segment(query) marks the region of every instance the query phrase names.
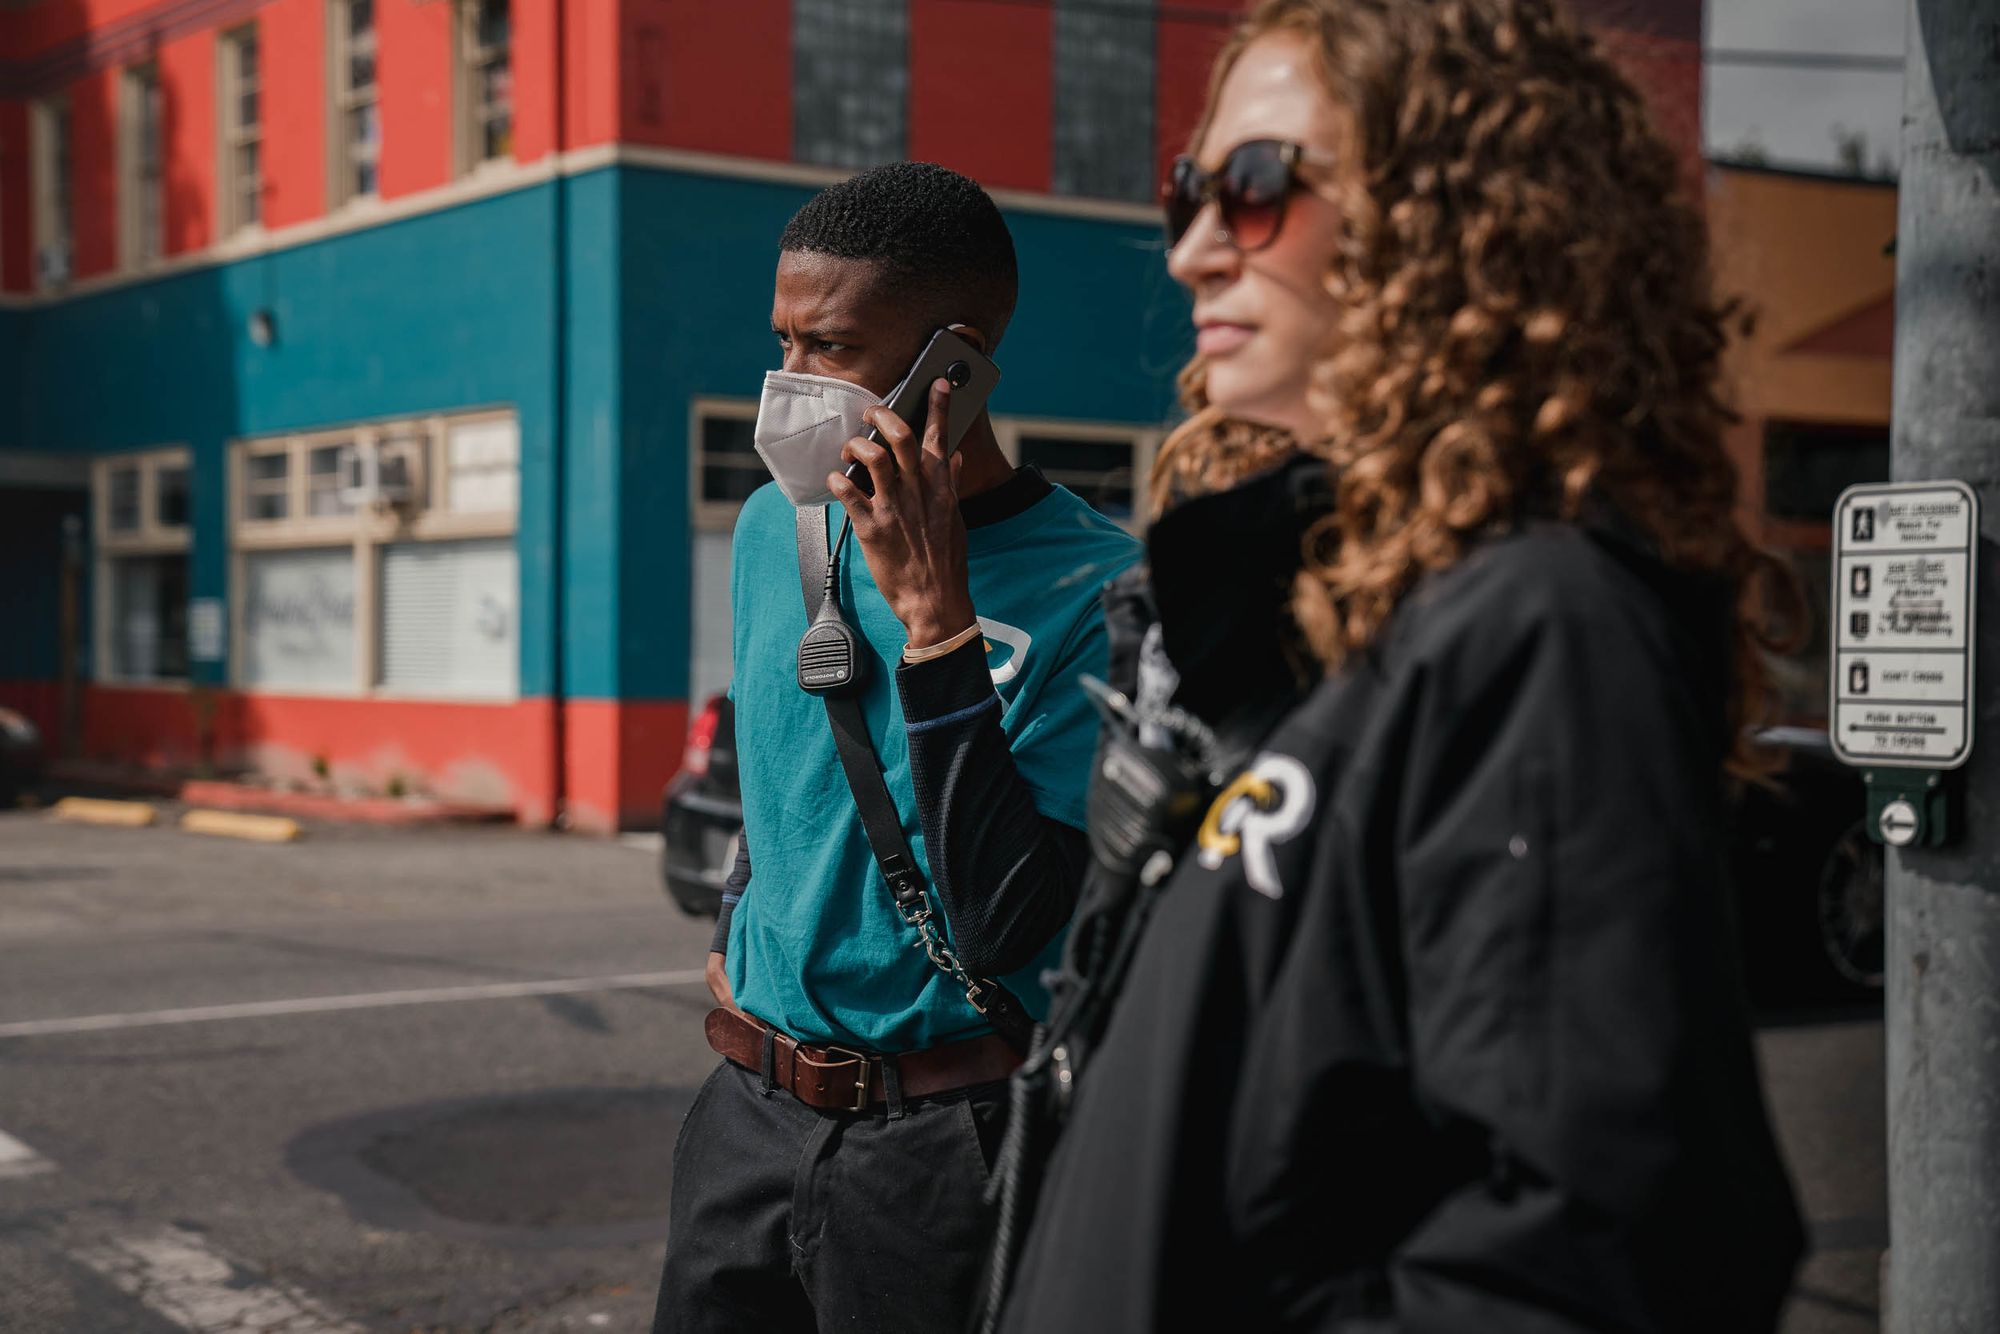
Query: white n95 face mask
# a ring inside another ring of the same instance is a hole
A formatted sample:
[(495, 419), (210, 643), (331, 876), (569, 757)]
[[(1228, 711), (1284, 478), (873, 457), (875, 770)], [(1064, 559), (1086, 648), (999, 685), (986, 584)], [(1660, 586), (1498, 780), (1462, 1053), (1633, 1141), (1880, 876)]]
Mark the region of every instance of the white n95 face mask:
[(847, 440), (870, 429), (862, 414), (883, 399), (860, 386), (837, 378), (770, 370), (765, 377), (753, 436), (755, 448), (790, 503), (797, 507), (828, 504), (833, 498), (825, 483), (829, 474), (842, 469), (841, 450)]

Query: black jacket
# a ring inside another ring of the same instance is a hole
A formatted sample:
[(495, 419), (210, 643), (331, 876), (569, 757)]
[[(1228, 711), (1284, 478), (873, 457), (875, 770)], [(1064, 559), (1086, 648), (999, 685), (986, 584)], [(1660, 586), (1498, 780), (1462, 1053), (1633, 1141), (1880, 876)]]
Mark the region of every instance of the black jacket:
[(1408, 595), (1375, 650), (1320, 686), (1270, 733), (1244, 775), (1222, 793), (1166, 889), (1053, 1159), (1006, 1314), (1009, 1330), (1338, 1329), (1347, 1318), (1386, 1318), (1401, 1332), (1726, 1331), (1772, 1328), (1802, 1248), (1802, 1230), (1761, 1096), (1733, 939), (1721, 792), (1730, 655), (1728, 599), (1608, 533), (1549, 522), (1488, 543)]

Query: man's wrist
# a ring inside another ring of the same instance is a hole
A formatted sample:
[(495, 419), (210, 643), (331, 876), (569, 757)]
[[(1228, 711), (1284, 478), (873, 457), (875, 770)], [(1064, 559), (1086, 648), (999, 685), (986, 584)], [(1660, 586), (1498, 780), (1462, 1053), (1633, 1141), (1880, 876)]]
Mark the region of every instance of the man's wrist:
[(903, 663), (914, 664), (941, 658), (969, 643), (981, 634), (981, 625), (975, 620), (958, 632), (931, 645), (921, 646), (914, 643), (907, 644), (902, 655)]
[(965, 631), (977, 622), (969, 598), (962, 603), (936, 608), (926, 608), (903, 620), (907, 645), (911, 650), (923, 650), (936, 646)]

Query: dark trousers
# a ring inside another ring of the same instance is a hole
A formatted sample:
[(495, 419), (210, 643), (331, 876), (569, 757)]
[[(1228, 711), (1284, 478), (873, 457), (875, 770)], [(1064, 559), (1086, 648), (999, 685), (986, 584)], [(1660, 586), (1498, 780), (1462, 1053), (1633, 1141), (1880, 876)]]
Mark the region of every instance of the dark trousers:
[(765, 1091), (761, 1077), (725, 1061), (706, 1081), (682, 1126), (674, 1155), (668, 1248), (653, 1332), (847, 1330), (952, 1334), (966, 1328), (989, 1237), (990, 1213), (981, 1199), (1004, 1126), (1005, 1084), (903, 1102), (901, 1116), (820, 1112), (779, 1091)]

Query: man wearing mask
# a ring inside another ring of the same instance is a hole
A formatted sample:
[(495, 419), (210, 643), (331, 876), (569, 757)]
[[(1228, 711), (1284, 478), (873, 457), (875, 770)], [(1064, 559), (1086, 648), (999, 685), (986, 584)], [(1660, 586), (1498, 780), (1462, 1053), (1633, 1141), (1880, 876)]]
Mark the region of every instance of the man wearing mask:
[[(1010, 234), (993, 201), (973, 182), (934, 165), (906, 163), (871, 170), (821, 192), (794, 216), (781, 238), (771, 323), (784, 366), (766, 378), (757, 445), (778, 480), (745, 503), (733, 540), (734, 683), (745, 832), (708, 968), (718, 1004), (706, 1031), (721, 1060), (690, 1109), (676, 1148), (669, 1243), (654, 1331), (847, 1328), (929, 1331), (964, 1325), (986, 1238), (985, 1178), (1004, 1125), (1006, 1078), (1018, 1061), (1019, 1022), (1045, 1009), (1040, 973), (1055, 962), (1086, 866), (1083, 804), (1096, 723), (1078, 678), (1107, 671), (1099, 589), (1138, 556), (1137, 543), (1069, 492), (1005, 461), (983, 410), (952, 455), (943, 434), (951, 385), (935, 381), (921, 437), (881, 403), (942, 327), (992, 356), (1014, 309), (1018, 273)], [(858, 715), (890, 800), (917, 874), (899, 911), (844, 771), (825, 702), (800, 688), (798, 643), (808, 628), (799, 546), (827, 498), (836, 597), (865, 660)], [(927, 906), (944, 951), (927, 952), (912, 920)], [(868, 489), (841, 475), (847, 462), (865, 467)]]

